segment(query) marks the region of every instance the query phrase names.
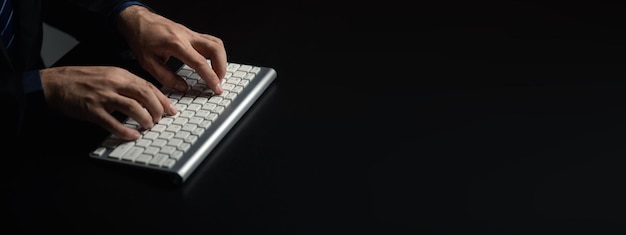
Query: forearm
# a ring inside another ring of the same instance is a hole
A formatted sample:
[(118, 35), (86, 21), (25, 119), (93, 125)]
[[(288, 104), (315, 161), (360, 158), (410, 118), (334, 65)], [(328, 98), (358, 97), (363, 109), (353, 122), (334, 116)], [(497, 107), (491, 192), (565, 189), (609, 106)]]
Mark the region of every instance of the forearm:
[(118, 17), (116, 20), (116, 28), (124, 37), (128, 38), (133, 37), (133, 35), (139, 34), (139, 29), (138, 25), (140, 25), (140, 19), (145, 18), (149, 15), (147, 14), (152, 14), (151, 10), (143, 6), (137, 5), (133, 5), (127, 7), (120, 12)]

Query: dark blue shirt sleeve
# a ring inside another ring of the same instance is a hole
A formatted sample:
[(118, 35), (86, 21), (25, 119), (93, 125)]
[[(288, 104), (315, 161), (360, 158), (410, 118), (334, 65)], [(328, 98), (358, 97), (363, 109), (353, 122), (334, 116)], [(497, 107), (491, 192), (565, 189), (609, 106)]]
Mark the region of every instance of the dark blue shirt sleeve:
[(128, 7), (133, 5), (137, 5), (142, 6), (152, 11), (152, 9), (150, 8), (145, 4), (139, 1), (129, 1), (121, 4), (115, 8), (112, 15), (113, 17), (111, 24), (115, 22), (115, 20), (117, 17), (121, 12), (123, 10)]
[(42, 89), (42, 84), (39, 70), (34, 70), (32, 71), (28, 71), (24, 73), (23, 74), (23, 88), (25, 93), (28, 94), (43, 90)]

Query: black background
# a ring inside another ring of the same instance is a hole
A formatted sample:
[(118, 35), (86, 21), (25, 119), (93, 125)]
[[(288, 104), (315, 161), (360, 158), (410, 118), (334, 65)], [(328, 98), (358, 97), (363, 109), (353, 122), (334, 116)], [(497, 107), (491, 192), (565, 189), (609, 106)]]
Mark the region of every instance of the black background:
[[(7, 205), (11, 226), (24, 233), (56, 233), (72, 231), (83, 233), (187, 234), (624, 234), (626, 222), (623, 189), (625, 112), (624, 108), (626, 37), (625, 2), (586, 1), (526, 1), (346, 2), (337, 1), (243, 2), (178, 0), (174, 1), (145, 1), (157, 12), (199, 31), (223, 38), (230, 61), (273, 67), (279, 75), (267, 92), (216, 149), (186, 184), (176, 187), (141, 174), (87, 159), (88, 152), (107, 134), (91, 124), (66, 121), (50, 128), (64, 133), (34, 135), (34, 146), (21, 146), (25, 154), (2, 155), (30, 159), (15, 167), (10, 179)], [(105, 44), (84, 42), (59, 63), (117, 63), (133, 68), (137, 65)], [(93, 59), (92, 49), (102, 56)]]

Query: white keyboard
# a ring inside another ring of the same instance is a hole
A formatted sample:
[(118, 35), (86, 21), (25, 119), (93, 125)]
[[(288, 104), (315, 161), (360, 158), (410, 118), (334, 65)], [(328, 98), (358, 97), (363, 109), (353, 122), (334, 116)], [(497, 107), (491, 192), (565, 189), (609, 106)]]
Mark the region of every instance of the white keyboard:
[[(113, 135), (109, 136), (88, 155), (93, 158), (156, 171), (170, 176), (174, 183), (184, 183), (198, 166), (260, 96), (277, 76), (276, 71), (272, 68), (233, 63), (229, 63), (227, 73), (222, 82), (224, 92), (220, 95), (215, 95), (193, 69), (186, 65), (182, 65), (176, 73), (185, 78), (190, 86), (189, 90), (185, 93), (164, 88), (160, 90), (169, 97), (179, 111), (175, 116), (164, 116), (160, 122), (150, 129), (141, 131), (142, 135), (137, 141), (123, 141)], [(140, 128), (137, 122), (130, 118), (126, 118), (125, 124), (134, 128)]]

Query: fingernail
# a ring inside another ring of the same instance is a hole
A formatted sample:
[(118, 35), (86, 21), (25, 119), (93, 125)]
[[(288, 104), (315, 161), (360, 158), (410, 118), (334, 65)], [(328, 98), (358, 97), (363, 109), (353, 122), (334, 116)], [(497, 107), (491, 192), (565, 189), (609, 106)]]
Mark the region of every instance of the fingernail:
[(221, 94), (222, 92), (223, 94), (223, 89), (221, 83), (218, 83), (216, 87), (217, 89), (217, 93)]
[(170, 103), (170, 109), (171, 109), (173, 113), (177, 113), (178, 111), (174, 104)]
[(136, 131), (132, 133), (130, 137), (132, 140), (135, 140), (140, 138), (141, 134), (137, 131)]
[(176, 89), (180, 91), (187, 91), (188, 87), (186, 82), (178, 82), (177, 84), (176, 82), (175, 89)]

